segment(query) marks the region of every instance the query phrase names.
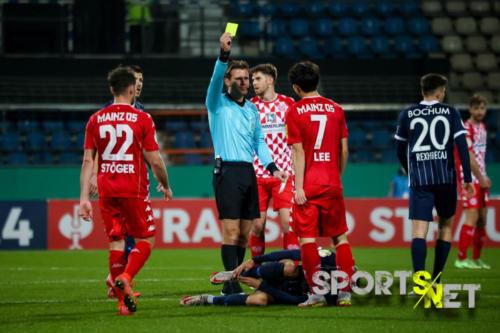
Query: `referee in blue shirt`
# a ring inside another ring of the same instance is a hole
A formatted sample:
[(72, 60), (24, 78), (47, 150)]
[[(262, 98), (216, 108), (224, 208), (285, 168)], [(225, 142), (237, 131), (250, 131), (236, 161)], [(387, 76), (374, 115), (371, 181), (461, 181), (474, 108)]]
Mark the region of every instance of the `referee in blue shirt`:
[[(216, 62), (213, 74), (208, 88), (206, 100), (210, 129), (215, 151), (215, 164), (213, 182), (219, 218), (222, 222), (223, 232), (223, 239), (221, 247), (221, 255), (225, 271), (233, 270), (243, 262), (249, 233), (252, 225), (252, 220), (260, 216), (255, 172), (253, 168), (254, 153), (258, 155), (259, 159), (273, 176), (286, 181), (287, 174), (278, 169), (272, 159), (271, 154), (264, 139), (256, 106), (245, 98), (249, 90), (249, 65), (244, 61), (228, 61), (231, 48), (231, 37), (229, 33), (224, 33), (220, 38), (220, 56)], [(229, 282), (224, 284), (222, 294), (230, 294), (242, 292), (240, 285), (236, 282)], [(227, 89), (227, 93), (222, 93), (224, 84)]]

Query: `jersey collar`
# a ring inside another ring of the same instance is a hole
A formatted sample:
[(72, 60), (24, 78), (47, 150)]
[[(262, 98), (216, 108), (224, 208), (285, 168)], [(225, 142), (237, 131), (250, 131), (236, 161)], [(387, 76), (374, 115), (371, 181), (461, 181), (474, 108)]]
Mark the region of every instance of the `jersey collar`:
[(428, 101), (423, 100), (419, 103), (422, 105), (425, 105), (430, 106), (436, 104), (437, 104), (440, 102), (436, 100)]

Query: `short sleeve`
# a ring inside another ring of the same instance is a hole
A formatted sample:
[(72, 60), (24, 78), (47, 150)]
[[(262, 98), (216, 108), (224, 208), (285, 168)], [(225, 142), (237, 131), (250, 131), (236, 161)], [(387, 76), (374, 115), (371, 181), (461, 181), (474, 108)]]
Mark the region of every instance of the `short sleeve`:
[(452, 115), (451, 120), (452, 124), (451, 124), (453, 136), (454, 139), (463, 134), (467, 135), (467, 131), (468, 132), (465, 128), (464, 124), (462, 121), (460, 114), (457, 109), (452, 108)]
[(147, 151), (154, 151), (159, 150), (159, 147), (156, 138), (156, 134), (154, 122), (149, 114), (144, 113), (144, 118), (143, 116), (144, 122), (144, 135), (142, 144), (143, 148)]
[(287, 141), (288, 145), (292, 145), (296, 143), (300, 143), (302, 142), (302, 138), (298, 127), (297, 112), (295, 106), (291, 106), (286, 116), (286, 125)]
[(84, 149), (96, 149), (93, 132), (94, 134), (94, 119), (92, 116), (87, 123), (86, 125), (85, 134), (84, 145)]
[(407, 113), (408, 112), (405, 111), (401, 112), (398, 120), (398, 124), (397, 126), (396, 133), (394, 136), (395, 139), (399, 141), (407, 141), (408, 139), (408, 130)]

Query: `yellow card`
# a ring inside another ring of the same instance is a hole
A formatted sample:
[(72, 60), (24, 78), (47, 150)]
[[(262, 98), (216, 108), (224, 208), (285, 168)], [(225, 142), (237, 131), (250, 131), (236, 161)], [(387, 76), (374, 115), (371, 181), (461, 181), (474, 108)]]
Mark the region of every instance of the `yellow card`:
[(229, 33), (232, 36), (230, 37), (235, 37), (237, 32), (238, 26), (238, 24), (236, 23), (228, 22), (226, 26), (225, 32)]

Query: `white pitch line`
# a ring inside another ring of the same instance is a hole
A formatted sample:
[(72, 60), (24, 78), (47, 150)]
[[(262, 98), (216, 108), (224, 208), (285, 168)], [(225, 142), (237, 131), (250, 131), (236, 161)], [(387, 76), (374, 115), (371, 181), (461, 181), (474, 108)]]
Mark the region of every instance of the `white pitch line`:
[[(2, 284), (7, 285), (33, 285), (56, 284), (72, 284), (76, 283), (83, 284), (87, 283), (91, 284), (98, 283), (102, 283), (106, 282), (102, 279), (59, 279), (57, 280), (42, 280), (20, 281), (7, 281)], [(179, 282), (186, 281), (186, 282), (193, 281), (208, 281), (208, 278), (160, 278), (162, 279), (154, 278), (146, 278), (144, 279), (139, 279), (139, 281), (144, 282), (160, 282), (175, 281)]]
[[(29, 299), (25, 300), (0, 301), (0, 305), (15, 304), (63, 304), (68, 303), (75, 304), (75, 300), (47, 300), (39, 299), (41, 300), (33, 299)], [(76, 303), (110, 303), (115, 302), (115, 300), (107, 299), (87, 299), (89, 300), (79, 301)], [(145, 301), (162, 301), (162, 302), (178, 300), (177, 298), (167, 298), (169, 297), (156, 299), (150, 298), (144, 298), (144, 297), (140, 299), (142, 304)]]

